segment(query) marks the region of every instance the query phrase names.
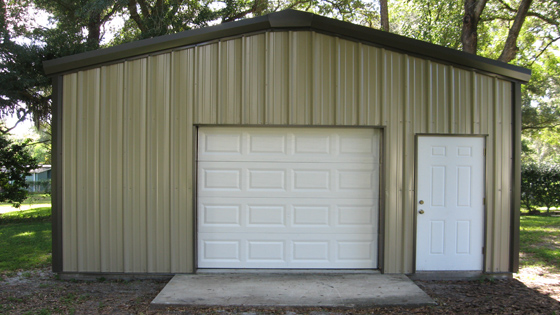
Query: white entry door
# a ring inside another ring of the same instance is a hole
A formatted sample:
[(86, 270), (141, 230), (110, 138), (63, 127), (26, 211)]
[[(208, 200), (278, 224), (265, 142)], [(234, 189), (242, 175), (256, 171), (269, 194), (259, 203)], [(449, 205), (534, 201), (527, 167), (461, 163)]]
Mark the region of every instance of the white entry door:
[(380, 132), (374, 129), (290, 128), (201, 127), (199, 131), (197, 204), (198, 212), (198, 268), (205, 268), (377, 268), (377, 257), (379, 185), (379, 152)]
[(420, 136), (418, 140), (417, 219), (416, 271), (441, 271), (450, 270), (477, 271), (482, 270), (484, 233), (484, 153), (485, 139), (480, 137)]

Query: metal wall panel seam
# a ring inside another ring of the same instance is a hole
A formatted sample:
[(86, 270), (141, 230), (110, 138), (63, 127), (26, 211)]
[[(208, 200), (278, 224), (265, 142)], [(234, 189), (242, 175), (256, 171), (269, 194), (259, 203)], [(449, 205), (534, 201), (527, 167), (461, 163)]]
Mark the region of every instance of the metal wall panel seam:
[(100, 241), (101, 227), (100, 223), (99, 194), (100, 189), (99, 174), (100, 170), (99, 166), (100, 158), (99, 145), (100, 121), (99, 117), (100, 111), (100, 69), (87, 70), (88, 90), (86, 96), (89, 101), (86, 101), (88, 113), (87, 117), (88, 123), (86, 126), (94, 128), (87, 128), (86, 132), (88, 136), (86, 149), (88, 153), (86, 154), (88, 162), (86, 166), (88, 178), (87, 183), (87, 220), (88, 229), (86, 238), (88, 238), (86, 250), (86, 271), (100, 271)]
[(294, 67), (296, 66), (294, 60), (296, 56), (296, 52), (294, 52), (296, 46), (293, 44), (294, 38), (294, 32), (289, 30), (288, 35), (288, 53), (287, 58), (288, 70), (287, 68), (288, 73), (287, 75), (288, 79), (287, 112), (287, 125), (295, 124), (294, 119), (291, 115), (294, 115), (293, 108), (294, 97), (296, 80)]
[(403, 148), (403, 210), (404, 224), (402, 237), (403, 239), (403, 268), (402, 272), (407, 273), (412, 273), (412, 265), (413, 239), (414, 239), (412, 222), (414, 214), (414, 167), (413, 155), (409, 153), (414, 151), (414, 134), (411, 119), (412, 106), (413, 102), (411, 97), (413, 84), (411, 82), (413, 75), (411, 67), (411, 62), (413, 62), (408, 55), (403, 55), (403, 68), (402, 81), (404, 81), (403, 106)]
[(502, 232), (501, 236), (502, 240), (502, 247), (504, 247), (504, 254), (502, 255), (501, 270), (504, 271), (509, 270), (509, 250), (510, 246), (509, 229), (511, 220), (509, 211), (510, 207), (511, 181), (511, 173), (507, 170), (511, 169), (512, 158), (511, 154), (512, 150), (511, 145), (511, 99), (509, 98), (511, 94), (508, 90), (509, 84), (501, 80), (498, 80), (502, 90), (501, 95), (503, 107), (504, 107), (502, 123), (502, 132), (505, 136), (502, 138), (503, 156), (504, 167), (502, 169), (502, 214), (504, 219), (502, 222)]
[(273, 68), (272, 65), (272, 58), (271, 56), (273, 48), (271, 37), (271, 33), (265, 33), (265, 51), (264, 49), (265, 57), (265, 73), (264, 78), (265, 82), (264, 101), (263, 108), (264, 106), (264, 124), (269, 124), (271, 120), (270, 116), (273, 110), (271, 109), (273, 96), (269, 90), (271, 85)]
[(518, 272), (519, 268), (519, 248), (520, 242), (519, 238), (520, 230), (520, 205), (521, 191), (520, 187), (521, 183), (521, 122), (521, 83), (511, 83), (511, 91), (512, 123), (511, 127), (512, 141), (512, 154), (513, 158), (511, 171), (512, 183), (511, 182), (512, 187), (510, 211), (510, 253), (509, 272)]
[(431, 132), (435, 132), (433, 129), (433, 113), (432, 115), (433, 107), (432, 84), (433, 77), (432, 64), (431, 60), (426, 60), (425, 72), (426, 78), (425, 77), (426, 86), (425, 84), (427, 112), (426, 113), (426, 132), (430, 133)]
[(341, 66), (341, 50), (340, 39), (337, 37), (334, 38), (335, 44), (335, 101), (335, 125), (343, 125), (341, 119), (342, 115), (341, 106)]
[[(194, 205), (195, 197), (195, 189), (193, 188), (196, 178), (196, 174), (194, 168), (196, 149), (195, 150), (196, 142), (193, 140), (196, 136), (193, 126), (193, 114), (195, 103), (195, 99), (193, 94), (187, 98), (186, 107), (186, 124), (183, 124), (183, 131), (186, 138), (184, 150), (184, 156), (191, 158), (191, 163), (180, 163), (185, 168), (186, 176), (184, 184), (186, 192), (186, 207), (185, 216), (186, 228), (184, 228), (186, 236), (184, 244), (186, 244), (184, 248), (185, 252), (182, 256), (185, 260), (185, 264), (180, 266), (185, 266), (182, 270), (186, 272), (193, 272), (195, 267), (195, 262), (196, 239), (195, 235), (196, 231), (194, 227), (195, 225), (195, 212), (196, 206)], [(195, 81), (194, 71), (187, 73), (191, 83)], [(190, 60), (190, 64), (194, 63), (195, 59), (193, 49)], [(179, 240), (180, 244), (184, 243)]]
[(180, 175), (180, 167), (177, 156), (177, 151), (180, 150), (181, 141), (176, 140), (180, 134), (178, 130), (179, 122), (180, 117), (181, 117), (178, 104), (183, 103), (177, 95), (185, 90), (175, 86), (180, 82), (187, 82), (177, 74), (190, 65), (186, 64), (181, 67), (181, 57), (185, 52), (175, 51), (171, 53), (170, 80), (170, 115), (172, 118), (170, 121), (170, 165), (171, 170), (170, 179), (170, 192), (169, 196), (170, 200), (170, 226), (169, 230), (170, 246), (170, 268), (171, 272), (178, 272), (180, 264), (176, 263), (180, 254), (180, 248), (177, 242), (178, 237), (175, 236), (178, 230), (179, 220), (178, 215), (180, 202), (177, 201), (179, 194), (178, 190)]
[(79, 162), (82, 163), (85, 161), (84, 147), (85, 142), (84, 127), (86, 124), (85, 119), (83, 99), (80, 96), (85, 94), (84, 72), (78, 72), (77, 82), (78, 82), (77, 88), (78, 87), (76, 103), (77, 111), (77, 126), (76, 156), (77, 160), (76, 164), (76, 185), (77, 189), (76, 200), (76, 226), (77, 224), (76, 234), (77, 250), (76, 248), (77, 260), (77, 267), (78, 272), (84, 271), (84, 266), (83, 249), (89, 248), (83, 244), (83, 232), (87, 230), (81, 213), (86, 212), (83, 209), (83, 203), (86, 198), (85, 193), (86, 190), (83, 186), (83, 179), (86, 178), (85, 169), (86, 171), (86, 165), (78, 167)]
[(387, 127), (387, 113), (389, 106), (387, 103), (387, 83), (386, 79), (387, 75), (386, 50), (382, 48), (378, 48), (380, 49), (376, 49), (378, 58), (376, 58), (378, 71), (379, 74), (377, 83), (379, 95), (378, 101), (379, 111), (379, 124)]
[(247, 49), (248, 41), (250, 41), (247, 36), (241, 36), (241, 55), (237, 57), (240, 58), (241, 65), (240, 72), (240, 81), (241, 85), (240, 90), (240, 116), (239, 118), (240, 124), (245, 124), (247, 120), (246, 115), (247, 117), (247, 112), (249, 108), (247, 99), (246, 95), (247, 83), (247, 77), (251, 76), (250, 71), (248, 71), (246, 66), (247, 60), (249, 56), (249, 49)]
[(510, 188), (509, 184), (511, 183), (510, 174), (508, 171), (510, 169), (511, 157), (510, 155), (511, 151), (510, 145), (511, 141), (510, 126), (511, 108), (509, 105), (508, 94), (504, 87), (503, 81), (496, 79), (500, 97), (500, 103), (503, 109), (501, 113), (501, 122), (500, 126), (502, 130), (502, 136), (500, 139), (502, 150), (502, 164), (501, 177), (502, 181), (501, 186), (501, 217), (502, 226), (500, 231), (501, 247), (500, 271), (506, 271), (509, 267), (509, 237), (507, 237), (509, 230), (510, 217), (509, 208), (509, 200)]
[(118, 255), (119, 259), (118, 266), (120, 271), (124, 271), (124, 256), (123, 252), (124, 244), (124, 231), (123, 227), (124, 215), (124, 154), (124, 100), (125, 96), (124, 92), (125, 80), (124, 82), (125, 72), (125, 68), (122, 62), (119, 66), (119, 71), (121, 79), (121, 86), (122, 88), (120, 97), (119, 116), (119, 123), (120, 143), (115, 144), (119, 151), (120, 155), (118, 158), (120, 165), (117, 165), (119, 179), (120, 193), (116, 196), (120, 201), (118, 204), (120, 208), (120, 220), (115, 225), (120, 229), (119, 234), (120, 241), (119, 246), (115, 255)]
[(62, 155), (60, 165), (63, 179), (62, 184), (62, 196), (63, 200), (62, 225), (62, 271), (78, 271), (77, 265), (78, 255), (77, 230), (77, 215), (76, 217), (77, 205), (76, 200), (77, 194), (76, 187), (77, 173), (76, 169), (77, 157), (77, 105), (78, 76), (75, 72), (74, 74), (65, 75), (63, 79), (63, 104), (62, 133), (61, 137), (63, 142), (62, 147)]
[(448, 101), (447, 100), (449, 110), (448, 111), (448, 119), (449, 123), (448, 132), (453, 133), (457, 133), (456, 110), (456, 108), (458, 105), (454, 98), (455, 96), (455, 88), (457, 84), (455, 76), (455, 70), (452, 66), (448, 66), (449, 71), (447, 83), (448, 87), (447, 86), (448, 93), (447, 97)]
[(493, 242), (494, 240), (493, 262), (494, 266), (494, 271), (500, 271), (500, 263), (502, 254), (501, 239), (502, 229), (501, 231), (502, 221), (501, 214), (502, 210), (501, 199), (501, 188), (502, 155), (501, 144), (502, 130), (500, 125), (501, 115), (503, 112), (498, 97), (497, 81), (493, 77), (489, 83), (492, 93), (492, 101), (488, 106), (493, 115), (492, 126), (494, 141), (494, 184), (493, 188), (494, 200), (494, 210), (493, 214), (494, 218), (494, 227), (493, 231), (494, 235)]
[(396, 241), (400, 248), (397, 252), (398, 254), (397, 264), (398, 272), (402, 273), (405, 267), (404, 254), (405, 241), (403, 237), (404, 233), (404, 228), (406, 217), (404, 199), (404, 186), (403, 173), (404, 153), (406, 149), (404, 147), (404, 134), (403, 121), (404, 103), (402, 99), (403, 92), (402, 87), (403, 79), (402, 75), (403, 61), (404, 56), (402, 54), (392, 53), (392, 62), (395, 69), (393, 71), (394, 76), (392, 82), (393, 104), (397, 106), (392, 106), (393, 116), (393, 123), (396, 128), (397, 144), (397, 177), (396, 175), (397, 187), (399, 196), (397, 196), (397, 222), (399, 223), (397, 228), (401, 230), (397, 233), (398, 237)]
[(52, 266), (51, 270), (54, 272), (62, 272), (64, 268), (63, 228), (64, 230), (63, 221), (63, 171), (63, 142), (64, 110), (63, 106), (64, 92), (63, 88), (64, 78), (62, 75), (57, 75), (52, 78), (52, 158), (52, 165), (51, 200), (52, 204), (51, 221), (52, 227), (51, 231), (52, 245)]

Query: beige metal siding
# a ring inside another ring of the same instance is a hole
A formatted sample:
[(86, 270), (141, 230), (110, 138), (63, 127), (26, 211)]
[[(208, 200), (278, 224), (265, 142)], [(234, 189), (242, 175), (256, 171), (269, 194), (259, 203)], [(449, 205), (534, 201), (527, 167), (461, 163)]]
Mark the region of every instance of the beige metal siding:
[(100, 130), (100, 141), (99, 147), (100, 167), (99, 171), (100, 189), (100, 226), (103, 227), (100, 236), (101, 271), (106, 272), (123, 272), (123, 266), (123, 188), (123, 111), (124, 89), (124, 64), (119, 64), (109, 67), (102, 67), (101, 71)]
[(323, 34), (306, 31), (271, 32), (224, 40), (65, 75), (63, 91), (63, 265), (64, 271), (135, 272), (192, 272), (194, 268), (194, 239), (193, 178), (195, 126), (199, 124), (260, 125), (384, 126), (384, 159), (385, 245), (384, 259), (385, 273), (413, 272), (415, 196), (415, 136), (420, 133), (453, 134), (487, 134), (487, 183), (486, 272), (508, 271), (509, 243), (509, 194), (511, 182), (511, 82), (463, 69)]
[(77, 205), (77, 161), (76, 157), (77, 151), (77, 91), (77, 74), (70, 74), (63, 77), (63, 89), (62, 102), (64, 105), (62, 117), (63, 123), (62, 130), (66, 133), (63, 138), (63, 146), (62, 158), (64, 167), (62, 177), (63, 182), (62, 191), (62, 203), (63, 205), (62, 220), (63, 249), (62, 247), (63, 265), (65, 271), (78, 271), (77, 260), (78, 251), (77, 238), (77, 220), (76, 218), (78, 210)]
[(123, 163), (124, 199), (123, 203), (124, 263), (124, 272), (147, 272), (147, 224), (146, 220), (147, 210), (147, 193), (146, 186), (147, 182), (146, 141), (147, 126), (146, 107), (147, 100), (146, 96), (147, 82), (147, 58), (124, 63), (125, 71), (124, 130), (123, 135), (124, 158)]

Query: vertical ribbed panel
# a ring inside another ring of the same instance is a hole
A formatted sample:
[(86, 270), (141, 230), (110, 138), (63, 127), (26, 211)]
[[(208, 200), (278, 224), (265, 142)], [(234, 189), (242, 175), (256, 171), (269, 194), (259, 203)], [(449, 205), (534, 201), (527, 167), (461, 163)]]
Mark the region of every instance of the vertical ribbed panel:
[(124, 243), (124, 272), (147, 272), (147, 224), (146, 220), (147, 210), (147, 181), (146, 144), (147, 122), (146, 116), (147, 72), (147, 59), (140, 59), (125, 63), (124, 128), (124, 137), (123, 146), (124, 150), (123, 171), (124, 177), (123, 181), (125, 190), (123, 211), (124, 215), (123, 221)]
[(63, 103), (63, 186), (63, 267), (65, 271), (140, 272), (192, 272), (194, 268), (194, 247), (193, 168), (195, 156), (195, 125), (200, 124), (259, 125), (384, 126), (384, 172), (383, 195), (385, 206), (384, 271), (390, 273), (413, 272), (415, 189), (415, 138), (418, 133), (487, 135), (486, 178), (486, 272), (508, 271), (511, 173), (511, 82), (470, 71), (327, 35), (306, 31), (285, 31), (251, 35), (202, 45), (64, 76)]
[(219, 71), (219, 44), (211, 44), (213, 45), (208, 45), (196, 47), (196, 59), (195, 63), (196, 67), (196, 76), (197, 76), (195, 84), (196, 88), (196, 100), (195, 115), (197, 123), (213, 124), (217, 123), (217, 107), (218, 97), (222, 91), (218, 87), (220, 80), (220, 76), (223, 71)]
[(170, 54), (163, 54), (148, 58), (147, 89), (147, 160), (147, 179), (147, 238), (148, 242), (147, 246), (148, 272), (156, 272), (170, 269), (170, 217), (169, 212), (170, 190), (170, 96)]
[(289, 119), (288, 124), (295, 125), (306, 125), (311, 123), (311, 102), (313, 78), (312, 75), (312, 68), (313, 62), (311, 32), (289, 32), (290, 37), (289, 44), (290, 50), (288, 59), (289, 67), (289, 96), (288, 100), (289, 112)]
[(124, 64), (118, 64), (101, 68), (101, 95), (100, 118), (100, 143), (99, 147), (100, 159), (100, 222), (102, 231), (100, 235), (101, 239), (101, 271), (106, 272), (123, 272), (123, 266), (123, 149), (123, 122), (124, 78)]
[(336, 39), (337, 53), (336, 64), (337, 68), (336, 75), (337, 89), (336, 100), (337, 116), (336, 123), (339, 125), (357, 125), (358, 117), (358, 102), (359, 96), (357, 79), (358, 81), (358, 44), (347, 40)]
[(100, 122), (99, 118), (100, 94), (100, 68), (78, 72), (77, 115), (77, 141), (76, 145), (77, 157), (77, 209), (78, 271), (100, 271), (100, 216), (99, 212), (100, 196), (99, 158), (100, 154), (99, 148)]
[(77, 259), (78, 251), (77, 228), (78, 198), (77, 183), (77, 122), (77, 94), (78, 74), (69, 74), (63, 77), (63, 87), (62, 103), (64, 104), (62, 117), (63, 123), (62, 129), (63, 134), (63, 138), (62, 166), (63, 164), (62, 177), (63, 182), (62, 189), (62, 200), (63, 204), (62, 221), (62, 226), (63, 246), (62, 250), (63, 260), (63, 270), (71, 272), (78, 271)]
[(241, 103), (245, 105), (241, 106), (243, 111), (242, 118), (242, 123), (247, 124), (264, 124), (265, 98), (267, 84), (265, 80), (266, 58), (267, 54), (266, 49), (266, 36), (263, 34), (251, 36), (246, 37), (244, 41), (242, 54), (243, 66), (243, 91)]
[(194, 149), (193, 130), (194, 69), (194, 49), (189, 49), (176, 52), (172, 54), (171, 99), (171, 161), (171, 190), (170, 209), (171, 261), (169, 272), (194, 272), (193, 255), (194, 250), (193, 195), (193, 153)]
[(265, 106), (265, 124), (288, 124), (288, 109), (289, 73), (289, 32), (267, 33), (266, 68), (266, 94), (267, 94)]
[(336, 77), (336, 62), (335, 57), (336, 53), (335, 48), (335, 44), (331, 36), (321, 34), (313, 33), (313, 66), (315, 80), (313, 80), (313, 90), (310, 92), (313, 97), (312, 108), (313, 118), (312, 125), (334, 125), (335, 123)]
[(243, 59), (241, 56), (243, 43), (241, 39), (237, 39), (218, 43), (219, 53), (218, 78), (219, 82), (218, 89), (218, 123), (225, 124), (241, 124), (241, 111), (242, 79), (241, 72)]

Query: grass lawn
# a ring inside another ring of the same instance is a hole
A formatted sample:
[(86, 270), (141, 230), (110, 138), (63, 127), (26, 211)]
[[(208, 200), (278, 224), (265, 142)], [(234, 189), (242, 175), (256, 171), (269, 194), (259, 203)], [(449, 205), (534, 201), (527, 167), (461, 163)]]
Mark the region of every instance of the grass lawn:
[(50, 220), (51, 208), (40, 208), (24, 211), (16, 211), (4, 214), (0, 214), (0, 273), (14, 271), (19, 269), (28, 270), (47, 266), (51, 264), (51, 224)]
[[(40, 207), (50, 207), (51, 203), (51, 196), (48, 194), (30, 194), (28, 198), (21, 204), (19, 210), (27, 210)], [(0, 214), (18, 210), (18, 209), (13, 207), (10, 203), (0, 203)]]
[(552, 273), (560, 273), (560, 217), (548, 216), (542, 216), (527, 215), (521, 216), (520, 223), (520, 248), (521, 256), (520, 267), (541, 267), (547, 269)]

